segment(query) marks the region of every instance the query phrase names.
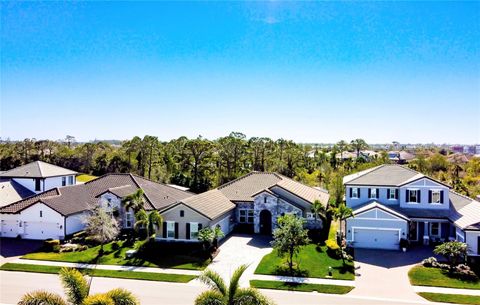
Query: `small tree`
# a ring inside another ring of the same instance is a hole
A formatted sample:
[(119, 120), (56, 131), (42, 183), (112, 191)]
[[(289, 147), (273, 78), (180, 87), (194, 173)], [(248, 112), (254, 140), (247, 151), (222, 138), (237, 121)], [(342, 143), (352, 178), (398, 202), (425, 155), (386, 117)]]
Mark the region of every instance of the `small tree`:
[(448, 272), (453, 273), (454, 269), (459, 263), (460, 261), (464, 259), (467, 254), (468, 248), (467, 244), (462, 242), (456, 241), (449, 241), (451, 242), (446, 242), (435, 247), (434, 252), (435, 254), (444, 256), (448, 260), (450, 267)]
[(342, 203), (337, 206), (330, 209), (332, 217), (339, 222), (340, 235), (341, 241), (340, 239), (341, 255), (343, 264), (345, 264), (345, 259), (343, 253), (343, 242), (342, 221), (350, 217), (353, 217), (353, 210), (350, 208), (345, 205), (347, 204)]
[(103, 252), (103, 244), (108, 242), (116, 238), (119, 233), (119, 227), (117, 222), (113, 216), (108, 213), (103, 207), (97, 207), (91, 210), (91, 214), (84, 219), (84, 223), (86, 224), (86, 234), (96, 241), (100, 243), (101, 247), (100, 251)]
[(131, 209), (136, 213), (142, 209), (144, 209), (145, 201), (144, 193), (142, 189), (140, 188), (135, 192), (131, 194), (126, 196), (122, 199), (122, 203), (124, 206), (125, 210)]
[(301, 248), (309, 243), (308, 232), (304, 227), (305, 221), (291, 214), (287, 214), (278, 218), (278, 228), (274, 230), (273, 235), (274, 239), (271, 243), (273, 247), (277, 250), (278, 255), (282, 257), (286, 255), (290, 274), (293, 274), (293, 258), (297, 255)]
[(136, 220), (134, 226), (137, 231), (141, 228), (145, 228), (147, 238), (154, 237), (158, 228), (160, 228), (163, 222), (163, 219), (159, 212), (155, 210), (148, 213), (143, 209), (140, 209), (135, 215)]

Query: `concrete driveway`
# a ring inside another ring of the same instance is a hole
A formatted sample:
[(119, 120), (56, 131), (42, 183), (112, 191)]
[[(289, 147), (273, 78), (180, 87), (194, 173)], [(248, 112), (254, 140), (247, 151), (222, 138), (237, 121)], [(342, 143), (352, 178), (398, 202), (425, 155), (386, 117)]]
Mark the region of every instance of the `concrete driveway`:
[(356, 287), (349, 295), (384, 298), (399, 299), (410, 301), (425, 301), (415, 293), (409, 281), (408, 272), (412, 267), (420, 262), (425, 258), (433, 256), (432, 249), (419, 247), (411, 249), (405, 253), (398, 251), (393, 251), (366, 249), (355, 249), (355, 256), (356, 276)]
[(27, 240), (11, 238), (0, 238), (0, 266), (7, 262), (18, 258), (28, 253), (38, 250), (42, 245), (44, 241), (34, 240)]
[(218, 272), (223, 278), (228, 279), (239, 266), (243, 264), (248, 264), (249, 268), (245, 272), (241, 280), (241, 285), (245, 287), (250, 283), (248, 281), (259, 263), (264, 256), (272, 251), (272, 247), (270, 245), (271, 238), (266, 236), (241, 234), (235, 234), (228, 237), (219, 247), (220, 251), (208, 268)]

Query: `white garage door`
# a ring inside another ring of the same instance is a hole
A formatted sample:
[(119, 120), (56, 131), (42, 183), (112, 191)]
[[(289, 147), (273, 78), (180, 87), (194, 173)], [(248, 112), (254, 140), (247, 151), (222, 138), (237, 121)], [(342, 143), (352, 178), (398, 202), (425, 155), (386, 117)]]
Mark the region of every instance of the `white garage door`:
[(25, 233), (23, 236), (24, 239), (35, 239), (42, 240), (50, 238), (57, 239), (59, 238), (60, 229), (58, 228), (56, 223), (46, 222), (25, 222)]
[(14, 220), (2, 220), (1, 223), (1, 233), (2, 237), (17, 237), (18, 235), (18, 226), (16, 221)]
[(361, 228), (355, 228), (354, 231), (354, 246), (360, 248), (390, 249), (399, 249), (399, 230), (388, 230), (375, 228), (369, 229)]

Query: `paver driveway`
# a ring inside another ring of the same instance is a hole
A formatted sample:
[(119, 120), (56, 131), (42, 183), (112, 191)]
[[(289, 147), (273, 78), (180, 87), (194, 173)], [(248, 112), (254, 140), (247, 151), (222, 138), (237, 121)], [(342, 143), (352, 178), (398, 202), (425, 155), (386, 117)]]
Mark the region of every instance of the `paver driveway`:
[(417, 295), (410, 284), (408, 276), (408, 270), (425, 258), (433, 255), (432, 250), (428, 248), (416, 248), (410, 250), (405, 253), (398, 251), (375, 250), (367, 249), (356, 249), (355, 254), (356, 278), (356, 287), (349, 295), (397, 299), (403, 299), (411, 301), (423, 301), (425, 300)]
[(249, 264), (249, 268), (245, 272), (241, 280), (241, 285), (245, 287), (249, 284), (248, 280), (254, 272), (258, 264), (264, 256), (272, 251), (272, 247), (270, 245), (271, 238), (259, 235), (250, 235), (234, 234), (227, 238), (220, 246), (220, 253), (215, 258), (208, 268), (218, 272), (223, 278), (228, 279), (239, 266), (243, 264)]

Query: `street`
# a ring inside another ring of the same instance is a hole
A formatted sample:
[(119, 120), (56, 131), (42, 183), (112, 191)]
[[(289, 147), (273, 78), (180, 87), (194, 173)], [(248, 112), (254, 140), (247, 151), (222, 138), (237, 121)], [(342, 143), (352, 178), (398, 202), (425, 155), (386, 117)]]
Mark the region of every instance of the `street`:
[[(176, 305), (189, 305), (193, 304), (195, 297), (206, 288), (197, 282), (185, 284), (106, 278), (94, 278), (92, 282), (91, 293), (104, 292), (114, 288), (120, 287), (125, 288), (133, 292), (140, 300), (142, 305), (155, 305), (159, 304)], [(365, 305), (378, 305), (382, 304), (393, 305), (418, 304), (436, 304), (429, 302), (421, 302), (397, 300), (392, 299), (358, 296), (344, 296), (313, 293), (295, 292), (272, 290), (261, 290), (264, 294), (270, 297), (279, 305), (329, 305), (333, 304), (340, 305), (348, 305), (352, 304)], [(24, 293), (36, 290), (46, 290), (64, 295), (59, 279), (57, 275), (47, 274), (0, 271), (0, 304), (16, 304)]]

